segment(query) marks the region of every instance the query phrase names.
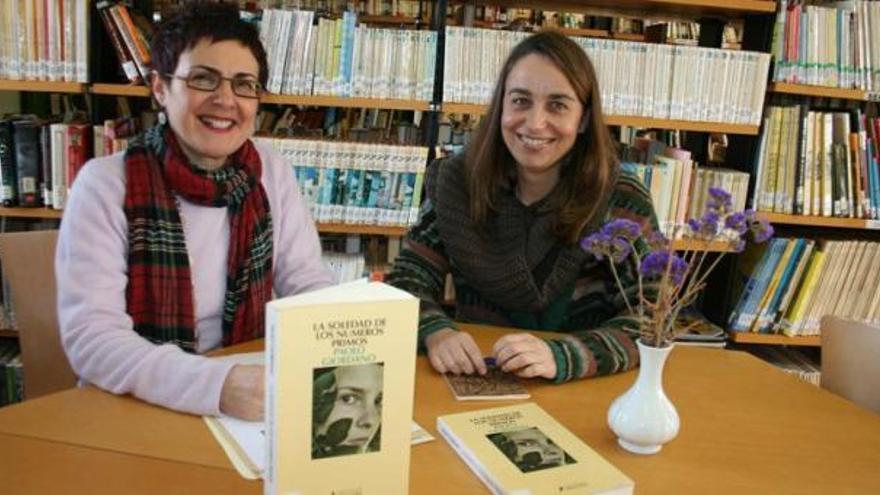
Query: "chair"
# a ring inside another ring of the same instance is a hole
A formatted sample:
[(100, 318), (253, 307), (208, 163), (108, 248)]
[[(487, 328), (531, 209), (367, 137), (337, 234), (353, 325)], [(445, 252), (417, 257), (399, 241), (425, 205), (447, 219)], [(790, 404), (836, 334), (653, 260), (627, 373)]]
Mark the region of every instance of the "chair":
[(18, 328), (24, 374), (24, 396), (29, 399), (74, 387), (76, 383), (76, 377), (62, 348), (57, 317), (56, 284), (54, 273), (54, 258), (57, 235), (57, 230), (0, 233), (0, 266), (10, 285), (13, 307)]
[(880, 327), (826, 315), (821, 321), (821, 341), (822, 357), (821, 386), (826, 389), (872, 411), (880, 413)]

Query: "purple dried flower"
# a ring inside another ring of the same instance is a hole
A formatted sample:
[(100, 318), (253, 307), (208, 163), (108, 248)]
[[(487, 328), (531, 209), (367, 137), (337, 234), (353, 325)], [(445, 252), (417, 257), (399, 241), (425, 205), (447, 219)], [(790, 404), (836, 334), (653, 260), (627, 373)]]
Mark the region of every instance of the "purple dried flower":
[(611, 237), (602, 232), (597, 232), (582, 239), (580, 243), (582, 249), (594, 255), (598, 261), (602, 261), (605, 257), (610, 255), (611, 249)]
[(707, 208), (711, 211), (717, 211), (724, 212), (729, 211), (732, 207), (732, 199), (730, 194), (726, 190), (712, 186), (708, 191), (710, 197), (707, 203)]
[(751, 233), (752, 231), (754, 242), (761, 243), (766, 241), (772, 237), (774, 233), (773, 227), (767, 221), (761, 220), (753, 223), (750, 227)]
[(611, 256), (614, 263), (618, 264), (628, 257), (632, 250), (632, 244), (627, 240), (619, 237), (612, 240), (611, 245)]
[(666, 250), (651, 252), (643, 259), (639, 268), (642, 275), (648, 278), (661, 278), (669, 265), (670, 278), (675, 285), (680, 285), (683, 281), (689, 265), (682, 259)]
[(738, 253), (740, 253), (744, 251), (746, 245), (746, 241), (743, 239), (739, 239), (734, 246), (734, 251)]
[(724, 224), (726, 228), (731, 229), (735, 231), (740, 235), (744, 234), (749, 231), (748, 225), (746, 222), (746, 216), (744, 213), (738, 212), (730, 215), (725, 218)]
[(655, 251), (667, 249), (669, 245), (669, 241), (660, 231), (654, 231), (648, 236), (647, 241), (648, 245), (651, 251)]
[(601, 231), (605, 234), (613, 238), (622, 238), (631, 241), (635, 241), (641, 234), (641, 228), (639, 224), (631, 220), (620, 218), (621, 219), (616, 219), (606, 224)]

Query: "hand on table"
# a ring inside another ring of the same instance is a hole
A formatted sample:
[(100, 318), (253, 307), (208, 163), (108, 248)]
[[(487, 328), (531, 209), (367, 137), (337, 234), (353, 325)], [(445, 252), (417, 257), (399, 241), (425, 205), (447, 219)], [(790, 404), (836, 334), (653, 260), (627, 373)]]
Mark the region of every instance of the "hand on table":
[(472, 336), (466, 332), (455, 330), (451, 328), (444, 328), (428, 336), (425, 340), (428, 357), (434, 369), (441, 373), (464, 374), (478, 373), (482, 375), (487, 372), (486, 365), (481, 353)]
[(225, 414), (249, 421), (262, 421), (264, 416), (264, 382), (265, 378), (264, 365), (235, 365), (228, 374), (221, 390), (220, 405), (220, 410)]
[(492, 353), (498, 366), (504, 371), (513, 373), (520, 377), (527, 378), (540, 377), (552, 379), (557, 375), (556, 363), (551, 349), (548, 343), (544, 340), (528, 333), (517, 333), (503, 336), (494, 344)]

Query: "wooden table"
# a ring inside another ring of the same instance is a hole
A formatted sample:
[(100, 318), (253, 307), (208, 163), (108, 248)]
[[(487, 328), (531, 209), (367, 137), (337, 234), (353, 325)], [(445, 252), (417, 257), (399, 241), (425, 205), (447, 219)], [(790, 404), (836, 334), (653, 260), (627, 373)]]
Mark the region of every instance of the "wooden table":
[[(797, 380), (744, 353), (711, 349), (678, 347), (667, 362), (665, 381), (667, 393), (678, 409), (682, 424), (680, 435), (657, 455), (644, 457), (621, 450), (606, 424), (605, 415), (610, 402), (634, 381), (635, 372), (553, 386), (539, 381), (527, 383), (533, 400), (636, 481), (636, 493), (651, 494), (680, 493), (864, 494), (880, 493), (880, 417), (827, 392)], [(5, 454), (0, 466), (0, 493), (89, 493), (214, 493), (261, 494), (262, 483), (240, 479), (201, 419), (89, 388), (71, 390), (0, 409), (0, 447)], [(458, 494), (487, 493), (483, 486), (439, 436), (437, 441), (413, 447), (410, 492), (414, 494)], [(436, 436), (435, 419), (439, 414), (490, 407), (504, 403), (455, 403), (441, 377), (432, 371), (425, 358), (418, 358), (414, 419)], [(485, 352), (499, 334), (496, 328), (469, 326)], [(250, 343), (235, 349), (241, 351), (259, 350), (260, 343)]]

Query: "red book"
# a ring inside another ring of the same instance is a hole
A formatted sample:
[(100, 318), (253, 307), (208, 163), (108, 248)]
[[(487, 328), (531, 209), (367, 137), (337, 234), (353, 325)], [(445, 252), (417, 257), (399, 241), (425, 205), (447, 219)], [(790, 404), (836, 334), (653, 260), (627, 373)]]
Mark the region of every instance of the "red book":
[(68, 189), (72, 187), (75, 177), (78, 172), (90, 157), (91, 146), (90, 145), (90, 135), (91, 127), (87, 124), (70, 124), (67, 128), (66, 144), (68, 161), (67, 180)]

